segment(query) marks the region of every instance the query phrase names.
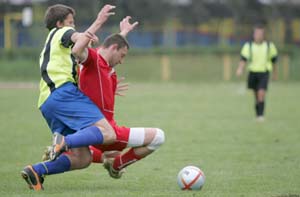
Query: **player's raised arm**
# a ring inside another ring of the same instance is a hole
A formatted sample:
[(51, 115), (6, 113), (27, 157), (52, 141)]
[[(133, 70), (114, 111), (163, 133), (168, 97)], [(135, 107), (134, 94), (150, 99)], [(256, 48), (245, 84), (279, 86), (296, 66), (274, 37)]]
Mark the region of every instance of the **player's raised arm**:
[(126, 16), (120, 23), (120, 35), (123, 35), (121, 36), (126, 37), (128, 33), (134, 29), (138, 24), (138, 22), (137, 21), (131, 24), (130, 21), (131, 17), (130, 16)]
[(115, 14), (115, 12), (111, 11), (116, 7), (112, 5), (105, 5), (100, 11), (96, 19), (90, 27), (83, 33), (74, 34), (71, 39), (75, 44), (72, 50), (72, 54), (80, 61), (84, 61), (87, 57), (87, 49), (86, 49), (90, 41), (97, 41), (98, 39), (96, 35), (95, 34), (102, 26), (107, 20), (110, 16)]

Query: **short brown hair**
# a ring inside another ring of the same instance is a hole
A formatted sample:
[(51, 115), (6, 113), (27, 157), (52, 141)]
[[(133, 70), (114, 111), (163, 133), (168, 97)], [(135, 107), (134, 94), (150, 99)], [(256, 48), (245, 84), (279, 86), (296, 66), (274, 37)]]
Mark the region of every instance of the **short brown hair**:
[(128, 50), (129, 49), (129, 45), (128, 41), (124, 37), (119, 34), (113, 34), (111, 35), (104, 40), (103, 44), (104, 48), (108, 48), (110, 46), (114, 44), (117, 44), (118, 48), (117, 46), (118, 51), (121, 47), (122, 48), (126, 46)]
[(48, 8), (45, 14), (45, 18), (44, 21), (47, 29), (50, 30), (56, 27), (56, 24), (59, 20), (59, 22), (63, 22), (69, 14), (75, 15), (75, 10), (72, 8), (68, 6), (61, 4), (57, 4), (49, 7)]
[(262, 23), (258, 23), (254, 25), (254, 29), (264, 29), (267, 27)]

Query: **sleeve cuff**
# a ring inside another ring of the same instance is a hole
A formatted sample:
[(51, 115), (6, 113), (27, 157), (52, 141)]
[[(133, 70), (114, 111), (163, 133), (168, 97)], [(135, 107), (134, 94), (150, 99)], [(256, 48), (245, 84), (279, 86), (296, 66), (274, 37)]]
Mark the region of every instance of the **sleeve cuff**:
[(245, 57), (241, 55), (240, 57), (240, 61), (241, 60), (246, 62), (248, 59)]
[(72, 29), (70, 29), (66, 31), (63, 35), (61, 39), (61, 44), (66, 48), (68, 48), (74, 44), (72, 40), (71, 39), (72, 35), (76, 32)]

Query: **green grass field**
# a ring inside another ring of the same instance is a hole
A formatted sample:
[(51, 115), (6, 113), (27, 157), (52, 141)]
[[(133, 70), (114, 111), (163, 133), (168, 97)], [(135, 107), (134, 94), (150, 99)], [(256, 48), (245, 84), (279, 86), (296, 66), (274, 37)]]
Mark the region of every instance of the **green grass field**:
[[(162, 128), (166, 134), (166, 143), (156, 152), (145, 159), (128, 167), (127, 172), (120, 180), (111, 179), (100, 164), (92, 164), (88, 169), (52, 176), (48, 176), (44, 184), (45, 190), (41, 192), (30, 191), (20, 176), (20, 172), (25, 165), (39, 161), (44, 147), (51, 143), (51, 135), (45, 122), (36, 107), (38, 92), (37, 88), (19, 89), (1, 87), (0, 94), (1, 166), (0, 196), (98, 196), (184, 196), (231, 197), (235, 196), (244, 197), (277, 197), (300, 196), (300, 160), (299, 153), (300, 147), (299, 138), (300, 126), (299, 89), (300, 83), (272, 83), (270, 89), (267, 100), (266, 120), (263, 124), (255, 122), (254, 117), (252, 94), (244, 89), (244, 83), (132, 83), (126, 97), (118, 98), (117, 103), (117, 119), (119, 123), (129, 126), (153, 126)], [(195, 165), (200, 167), (206, 175), (206, 181), (202, 191), (181, 191), (177, 185), (177, 174), (181, 168), (187, 165)]]

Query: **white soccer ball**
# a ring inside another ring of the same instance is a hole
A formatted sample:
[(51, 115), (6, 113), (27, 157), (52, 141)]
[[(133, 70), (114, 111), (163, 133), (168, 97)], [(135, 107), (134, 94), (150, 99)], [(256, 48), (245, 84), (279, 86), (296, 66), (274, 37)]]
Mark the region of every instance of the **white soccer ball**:
[(204, 184), (205, 180), (205, 176), (203, 172), (197, 167), (193, 166), (185, 166), (178, 174), (177, 180), (179, 187), (183, 190), (200, 190)]

